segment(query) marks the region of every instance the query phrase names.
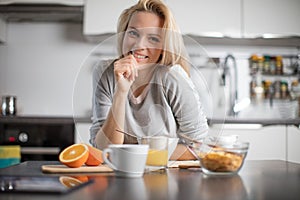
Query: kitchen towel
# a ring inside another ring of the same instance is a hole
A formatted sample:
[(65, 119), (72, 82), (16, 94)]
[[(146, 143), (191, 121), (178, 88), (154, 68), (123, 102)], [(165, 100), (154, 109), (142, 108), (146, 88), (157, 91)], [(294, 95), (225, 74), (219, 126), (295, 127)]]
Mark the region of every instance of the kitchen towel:
[(13, 165), (18, 164), (20, 163), (21, 155), (20, 146), (16, 145), (13, 145), (9, 146), (0, 146), (0, 168), (4, 168)]

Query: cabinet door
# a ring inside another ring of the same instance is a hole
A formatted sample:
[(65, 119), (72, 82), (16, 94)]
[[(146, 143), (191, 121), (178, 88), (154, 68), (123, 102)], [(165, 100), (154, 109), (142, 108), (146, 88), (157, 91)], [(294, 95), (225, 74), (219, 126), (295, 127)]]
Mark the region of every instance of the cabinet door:
[(246, 37), (262, 37), (260, 36), (270, 37), (265, 34), (275, 34), (272, 36), (291, 36), (296, 35), (300, 36), (300, 27), (299, 23), (300, 17), (300, 1), (298, 0), (244, 0), (244, 29)]
[(251, 125), (247, 124), (235, 124), (231, 125), (225, 124), (223, 128), (219, 127), (211, 127), (210, 134), (217, 134), (219, 133), (223, 135), (239, 135), (239, 140), (251, 143), (250, 145), (246, 159), (249, 160), (270, 160), (274, 159), (278, 160), (286, 160), (286, 126), (274, 126), (258, 127), (256, 128)]
[(172, 11), (182, 33), (185, 34), (189, 34), (212, 37), (213, 36), (219, 37), (222, 36), (237, 37), (241, 37), (241, 0), (187, 0), (183, 1), (175, 0), (167, 0), (166, 2)]
[(89, 35), (96, 35), (110, 33), (116, 33), (117, 29), (117, 25), (118, 19), (122, 11), (135, 3), (137, 1), (129, 0), (109, 0), (111, 1), (103, 0), (86, 0), (85, 6), (84, 9), (84, 25), (83, 30), (84, 34)]
[(300, 140), (300, 129), (294, 126), (288, 126), (287, 131), (287, 161), (300, 163), (300, 144), (299, 146)]

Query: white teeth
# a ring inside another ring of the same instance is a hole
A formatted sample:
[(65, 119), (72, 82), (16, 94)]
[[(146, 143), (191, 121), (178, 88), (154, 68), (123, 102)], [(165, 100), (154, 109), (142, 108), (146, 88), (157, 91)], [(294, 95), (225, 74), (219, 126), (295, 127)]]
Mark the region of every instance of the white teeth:
[(133, 56), (139, 59), (145, 59), (146, 57), (147, 56), (137, 55), (136, 54)]

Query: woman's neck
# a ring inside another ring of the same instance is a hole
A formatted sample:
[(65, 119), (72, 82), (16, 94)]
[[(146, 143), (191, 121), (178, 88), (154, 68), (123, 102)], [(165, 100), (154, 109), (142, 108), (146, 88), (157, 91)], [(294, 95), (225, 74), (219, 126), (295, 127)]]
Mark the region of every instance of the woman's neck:
[(134, 96), (137, 97), (143, 92), (145, 88), (149, 83), (152, 78), (155, 67), (156, 66), (154, 66), (144, 69), (138, 71), (138, 78), (137, 76), (131, 87), (131, 90)]

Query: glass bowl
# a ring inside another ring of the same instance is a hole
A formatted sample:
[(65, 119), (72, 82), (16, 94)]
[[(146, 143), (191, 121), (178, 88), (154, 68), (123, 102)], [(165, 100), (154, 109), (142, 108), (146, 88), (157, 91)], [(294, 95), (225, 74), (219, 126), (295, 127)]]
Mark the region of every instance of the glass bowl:
[(218, 140), (212, 140), (210, 137), (209, 139), (205, 139), (200, 143), (194, 143), (189, 145), (189, 148), (194, 155), (199, 159), (202, 170), (205, 174), (214, 175), (230, 175), (237, 174), (242, 167), (248, 151), (249, 147), (249, 142), (243, 142), (235, 141), (231, 143), (227, 142), (221, 142)]

